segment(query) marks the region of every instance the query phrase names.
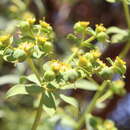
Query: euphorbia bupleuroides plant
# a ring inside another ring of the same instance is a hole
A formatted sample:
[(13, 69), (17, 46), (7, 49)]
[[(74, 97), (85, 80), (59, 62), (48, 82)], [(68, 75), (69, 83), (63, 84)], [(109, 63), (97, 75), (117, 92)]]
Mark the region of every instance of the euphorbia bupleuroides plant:
[[(74, 32), (68, 35), (67, 38), (75, 43), (75, 45), (72, 49), (72, 54), (66, 58), (68, 60), (61, 60), (54, 58), (48, 58), (51, 59), (47, 61), (47, 57), (51, 57), (54, 53), (54, 47), (53, 42), (55, 38), (55, 35), (51, 26), (43, 20), (39, 20), (39, 24), (35, 24), (35, 18), (29, 18), (19, 22), (16, 33), (12, 35), (8, 34), (4, 34), (0, 36), (0, 53), (4, 60), (15, 64), (26, 61), (32, 71), (32, 75), (22, 76), (18, 84), (12, 87), (7, 93), (7, 98), (20, 94), (36, 95), (40, 95), (40, 100), (39, 105), (37, 109), (36, 116), (34, 122), (32, 126), (32, 130), (37, 130), (43, 110), (51, 116), (57, 111), (57, 108), (62, 100), (76, 107), (80, 108), (78, 101), (74, 98), (67, 95), (63, 92), (69, 89), (75, 89), (92, 90), (96, 91), (96, 92), (93, 98), (87, 106), (83, 113), (81, 112), (79, 113), (80, 117), (74, 120), (75, 124), (72, 128), (76, 130), (81, 130), (86, 121), (88, 130), (90, 126), (95, 130), (117, 130), (113, 122), (109, 120), (104, 121), (96, 117), (92, 116), (92, 113), (97, 104), (102, 103), (108, 98), (112, 98), (114, 94), (119, 95), (123, 95), (125, 94), (123, 78), (126, 71), (126, 64), (120, 57), (124, 57), (127, 52), (126, 48), (121, 54), (121, 56), (117, 56), (115, 60), (108, 58), (106, 59), (108, 63), (104, 63), (100, 58), (102, 52), (99, 47), (91, 42), (96, 41), (108, 45), (111, 43), (114, 38), (112, 39), (107, 35), (113, 32), (113, 28), (106, 29), (102, 24), (96, 25), (94, 30), (91, 28), (89, 22), (81, 21), (77, 22), (74, 26)], [(45, 61), (42, 68), (42, 72), (39, 71), (39, 69), (35, 63), (36, 62), (41, 59)], [(93, 78), (94, 74), (102, 80), (102, 84), (98, 84)], [(90, 120), (95, 120), (95, 126), (91, 125)], [(114, 78), (117, 74), (119, 78), (118, 80), (114, 80)], [(126, 9), (128, 3), (124, 3)], [(129, 10), (125, 10), (126, 12)], [(102, 123), (102, 125), (99, 124)]]

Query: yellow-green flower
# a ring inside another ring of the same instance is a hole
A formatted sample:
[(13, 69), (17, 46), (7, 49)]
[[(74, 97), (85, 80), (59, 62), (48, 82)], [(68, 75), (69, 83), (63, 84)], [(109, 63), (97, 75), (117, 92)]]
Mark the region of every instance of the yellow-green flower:
[(27, 53), (29, 53), (32, 48), (34, 47), (34, 43), (30, 42), (25, 42), (21, 44), (20, 44), (18, 48), (23, 50)]
[(49, 39), (47, 38), (39, 35), (37, 36), (36, 37), (37, 42), (44, 43)]
[(125, 62), (120, 58), (117, 56), (115, 61), (113, 65), (113, 68), (115, 72), (120, 74), (123, 75), (125, 74), (126, 70), (126, 62)]
[(45, 28), (47, 28), (51, 27), (50, 24), (47, 23), (47, 22), (40, 20), (40, 25)]
[(106, 30), (106, 28), (102, 25), (104, 24), (98, 24), (100, 25), (96, 24), (96, 32), (105, 32)]
[(30, 25), (34, 24), (36, 20), (35, 18), (27, 18), (27, 21), (29, 24)]
[(10, 35), (8, 34), (6, 35), (4, 35), (0, 36), (0, 42), (6, 42), (10, 39)]

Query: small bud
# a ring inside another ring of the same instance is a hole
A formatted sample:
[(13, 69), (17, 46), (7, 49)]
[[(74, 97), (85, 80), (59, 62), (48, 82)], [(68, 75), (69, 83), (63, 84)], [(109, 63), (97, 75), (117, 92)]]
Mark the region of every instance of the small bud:
[(98, 25), (97, 23), (96, 27), (96, 31), (97, 33), (102, 32), (106, 32), (106, 28), (103, 26), (103, 24)]
[(24, 50), (26, 52), (24, 53), (30, 54), (32, 49), (33, 49), (34, 45), (34, 43), (30, 42), (23, 42), (25, 43), (21, 43), (18, 48)]
[(120, 73), (118, 74), (124, 75), (126, 71), (126, 64), (121, 58), (117, 57), (116, 58), (116, 59), (113, 65), (113, 71), (114, 69), (115, 73)]
[(112, 90), (114, 94), (120, 95), (124, 95), (126, 91), (125, 90), (124, 88), (125, 84), (122, 80), (117, 80), (112, 82), (111, 90)]
[(87, 22), (81, 21), (83, 22), (78, 22), (74, 25), (74, 29), (77, 33), (81, 33), (85, 31), (88, 31), (86, 30), (88, 26), (88, 25), (91, 23)]
[(55, 76), (55, 73), (52, 71), (46, 71), (44, 74), (44, 78), (46, 81), (50, 81), (54, 80)]
[(45, 43), (48, 39), (48, 38), (41, 36), (37, 35), (39, 36), (36, 36), (36, 39), (39, 45), (39, 42), (41, 44)]
[(79, 63), (78, 61), (79, 66), (86, 66), (86, 65), (88, 62), (88, 60), (83, 56), (82, 55), (79, 59)]
[(52, 51), (53, 51), (53, 46), (51, 42), (47, 41), (46, 41), (43, 46), (43, 48), (44, 52), (48, 53)]
[(21, 21), (18, 26), (18, 27), (24, 31), (28, 30), (29, 26), (29, 23), (26, 21)]
[(108, 37), (108, 36), (105, 32), (101, 32), (97, 34), (97, 40), (102, 43), (107, 41)]
[(60, 72), (61, 66), (61, 64), (59, 62), (55, 61), (54, 61), (51, 66), (53, 71), (57, 73)]
[(33, 25), (35, 23), (36, 19), (34, 18), (28, 18), (27, 21), (29, 24), (29, 25)]
[(9, 45), (10, 41), (10, 35), (8, 34), (6, 35), (4, 35), (0, 36), (0, 48), (3, 49)]
[(117, 128), (115, 126), (114, 122), (113, 122), (110, 120), (105, 120), (103, 126), (104, 124), (105, 130), (117, 130)]
[(105, 79), (111, 79), (113, 75), (113, 71), (112, 67), (107, 67), (107, 66), (103, 68), (99, 73), (100, 76)]
[(52, 31), (52, 27), (50, 26), (51, 25), (46, 22), (41, 20), (40, 19), (40, 23), (41, 27), (47, 31)]
[(63, 76), (64, 76), (64, 78), (66, 81), (73, 82), (77, 80), (79, 76), (78, 72), (76, 70), (72, 69), (67, 71), (66, 71)]

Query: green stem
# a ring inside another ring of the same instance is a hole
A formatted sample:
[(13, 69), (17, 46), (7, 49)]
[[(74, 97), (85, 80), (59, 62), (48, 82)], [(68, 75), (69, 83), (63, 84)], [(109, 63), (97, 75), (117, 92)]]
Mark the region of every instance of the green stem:
[(77, 51), (76, 49), (68, 59), (66, 62), (66, 64), (70, 63), (76, 55), (78, 51), (78, 48)]
[(43, 103), (43, 99), (44, 93), (42, 93), (40, 101), (39, 106), (37, 110), (37, 112), (34, 122), (32, 126), (32, 129), (30, 130), (36, 130), (38, 127), (42, 113), (43, 108), (42, 107)]
[[(76, 55), (79, 50), (78, 48), (77, 50), (73, 52), (71, 56), (70, 56), (66, 62), (67, 64), (71, 62)], [(95, 40), (95, 38), (97, 37), (93, 36), (86, 40), (87, 43), (89, 43), (94, 40)], [(84, 35), (83, 33), (82, 36), (83, 37), (81, 43), (83, 42), (85, 36)]]
[(101, 103), (108, 99), (109, 98), (113, 95), (112, 91), (109, 91), (107, 92), (97, 100), (97, 103)]
[[(42, 93), (39, 105), (37, 111), (36, 116), (34, 122), (32, 126), (32, 129), (30, 130), (36, 130), (38, 127), (40, 119), (42, 114), (42, 110), (43, 100), (44, 93)], [(36, 76), (40, 83), (42, 83), (40, 76), (34, 64), (32, 59), (27, 59), (27, 62), (32, 70)]]
[(90, 38), (85, 41), (85, 42), (89, 43), (96, 39), (96, 36), (91, 36)]
[(101, 95), (104, 90), (107, 86), (107, 83), (109, 82), (104, 81), (103, 83), (99, 88), (91, 102), (88, 106), (85, 111), (82, 115), (78, 122), (76, 127), (75, 130), (81, 130), (81, 129), (84, 124), (85, 120), (85, 116), (93, 111), (95, 107), (97, 100)]
[(125, 58), (125, 57), (127, 54), (130, 48), (130, 41), (128, 41), (128, 42), (123, 49), (119, 55), (119, 57), (124, 58)]
[(127, 3), (126, 5), (126, 0), (122, 0), (122, 2), (124, 10), (126, 20), (129, 30), (130, 28), (130, 20), (129, 7)]
[(34, 64), (32, 59), (27, 59), (27, 62), (34, 73), (41, 84), (41, 79), (39, 73), (36, 68)]
[[(126, 0), (122, 0), (122, 2), (123, 6), (126, 19), (127, 24), (128, 26), (129, 31), (130, 29), (130, 20), (129, 7), (126, 3)], [(119, 55), (121, 58), (124, 58), (127, 54), (130, 48), (130, 42), (129, 40), (127, 44), (126, 44), (124, 48)]]

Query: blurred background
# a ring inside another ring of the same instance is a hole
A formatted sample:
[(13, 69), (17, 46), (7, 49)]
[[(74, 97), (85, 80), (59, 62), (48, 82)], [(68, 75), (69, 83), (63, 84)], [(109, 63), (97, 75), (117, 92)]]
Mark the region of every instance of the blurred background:
[[(56, 57), (62, 59), (66, 55), (70, 54), (70, 48), (74, 44), (69, 42), (65, 39), (67, 34), (73, 31), (73, 24), (78, 21), (90, 21), (92, 27), (94, 28), (96, 23), (97, 24), (103, 23), (105, 27), (116, 26), (125, 29), (127, 28), (124, 15), (123, 9), (121, 3), (112, 4), (108, 3), (104, 0), (0, 0), (0, 33), (3, 30), (8, 33), (13, 33), (16, 29), (17, 20), (24, 19), (28, 17), (32, 16), (36, 17), (37, 22), (44, 17), (46, 21), (52, 25), (56, 34), (56, 39), (54, 44), (56, 52)], [(18, 83), (20, 75), (23, 75), (29, 73), (26, 63), (20, 63), (15, 66), (10, 63), (4, 62), (0, 56), (0, 130), (29, 130), (33, 121), (37, 102), (34, 97), (28, 96), (18, 96), (18, 98), (11, 98), (11, 100), (6, 100), (5, 95), (6, 91), (14, 84)], [(125, 81), (126, 85), (125, 86), (127, 93), (124, 97), (115, 96), (115, 97), (107, 102), (107, 107), (100, 110), (95, 110), (94, 114), (103, 118), (104, 119), (110, 119), (114, 121), (119, 130), (130, 130), (130, 86), (130, 55), (129, 53), (125, 59), (127, 63), (127, 71)], [(49, 120), (47, 115), (43, 114), (42, 120), (40, 126), (38, 130), (71, 130), (71, 127), (62, 127), (64, 126), (73, 123), (67, 122), (67, 117), (65, 117), (62, 123), (63, 125), (59, 124), (59, 120), (56, 116)], [(120, 53), (126, 43), (120, 43), (111, 45), (105, 48), (99, 45), (102, 49), (103, 53), (101, 57), (104, 62), (106, 57), (111, 57), (113, 60)], [(79, 99), (83, 108), (86, 104), (87, 100), (90, 100), (93, 95), (93, 92), (85, 92), (80, 90), (76, 90), (69, 93)], [(75, 111), (71, 108), (65, 105), (67, 104), (62, 104), (67, 113), (71, 113), (74, 117)], [(62, 116), (64, 116), (61, 109), (58, 109)], [(46, 122), (43, 126), (42, 122)]]

